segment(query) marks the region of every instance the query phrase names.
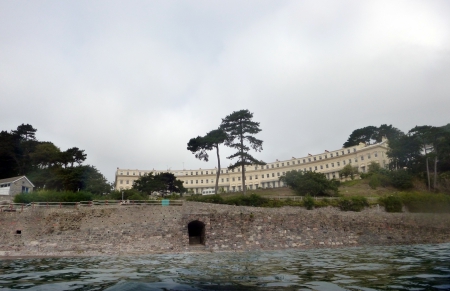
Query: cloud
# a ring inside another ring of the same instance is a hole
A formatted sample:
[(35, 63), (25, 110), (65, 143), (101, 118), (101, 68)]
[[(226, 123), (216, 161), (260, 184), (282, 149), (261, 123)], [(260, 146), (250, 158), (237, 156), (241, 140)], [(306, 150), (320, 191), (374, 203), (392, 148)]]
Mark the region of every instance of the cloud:
[[(126, 4), (120, 1), (75, 1), (38, 3), (16, 1), (0, 3), (0, 107), (12, 110), (3, 110), (0, 122), (1, 130), (10, 130), (22, 123), (29, 123), (38, 128), (38, 139), (52, 141), (63, 149), (75, 146), (87, 150), (88, 162), (95, 165), (112, 181), (116, 167), (148, 169), (210, 168), (216, 166), (215, 158), (208, 163), (198, 161), (186, 148), (188, 140), (218, 127), (222, 118), (236, 110), (249, 109), (264, 130), (258, 135), (264, 142), (264, 151), (254, 155), (268, 162), (339, 148), (354, 129), (369, 125), (392, 124), (404, 131), (421, 124), (442, 125), (448, 123), (449, 91), (450, 5), (445, 1), (245, 1), (212, 2), (208, 1), (135, 1)], [(222, 158), (232, 152), (223, 148)]]

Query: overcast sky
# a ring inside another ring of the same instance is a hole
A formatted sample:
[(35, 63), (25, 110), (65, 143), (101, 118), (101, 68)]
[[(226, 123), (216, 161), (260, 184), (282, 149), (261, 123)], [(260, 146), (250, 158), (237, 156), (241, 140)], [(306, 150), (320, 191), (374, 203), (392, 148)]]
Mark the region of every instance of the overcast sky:
[[(340, 148), (354, 129), (370, 125), (391, 124), (406, 132), (416, 125), (443, 125), (450, 122), (450, 1), (392, 1), (263, 1), (167, 1), (36, 1), (0, 0), (0, 130), (10, 131), (25, 122), (38, 129), (37, 138), (42, 141), (51, 141), (62, 150), (75, 146), (85, 150), (88, 164), (95, 165), (112, 183), (116, 168), (170, 170), (212, 168), (217, 164), (214, 151), (208, 163), (199, 161), (185, 148), (189, 139), (204, 134), (220, 125), (222, 118), (234, 111), (248, 108), (263, 130), (256, 137), (263, 140), (263, 151), (253, 156), (266, 162), (288, 159)], [(228, 166), (231, 162), (224, 157), (232, 152), (222, 148), (222, 165)]]

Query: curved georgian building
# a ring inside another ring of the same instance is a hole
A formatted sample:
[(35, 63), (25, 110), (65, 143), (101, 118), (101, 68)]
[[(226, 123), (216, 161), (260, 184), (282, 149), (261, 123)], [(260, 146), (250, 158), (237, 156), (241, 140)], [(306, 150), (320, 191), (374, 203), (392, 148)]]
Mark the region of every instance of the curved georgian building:
[[(388, 148), (386, 139), (379, 143), (370, 145), (362, 143), (356, 146), (332, 151), (326, 151), (320, 154), (313, 155), (309, 154), (305, 157), (297, 158), (293, 157), (288, 160), (284, 160), (267, 163), (267, 165), (259, 166), (254, 165), (246, 167), (246, 186), (250, 189), (283, 187), (283, 183), (279, 182), (279, 178), (287, 172), (292, 170), (313, 171), (324, 173), (328, 179), (339, 178), (339, 172), (345, 165), (350, 164), (359, 168), (359, 172), (366, 172), (369, 163), (373, 161), (378, 163), (383, 167), (387, 166), (388, 160), (386, 153)], [(175, 170), (167, 171), (172, 173), (180, 180), (184, 182), (184, 187), (196, 193), (200, 193), (206, 189), (215, 188), (216, 170), (216, 169)], [(115, 176), (115, 190), (130, 189), (134, 181), (144, 174), (153, 172), (154, 174), (164, 172), (168, 172), (163, 170), (153, 170), (123, 169), (117, 168)], [(223, 168), (219, 180), (219, 187), (223, 187), (226, 192), (235, 191), (240, 191), (242, 186), (240, 168), (230, 170)]]

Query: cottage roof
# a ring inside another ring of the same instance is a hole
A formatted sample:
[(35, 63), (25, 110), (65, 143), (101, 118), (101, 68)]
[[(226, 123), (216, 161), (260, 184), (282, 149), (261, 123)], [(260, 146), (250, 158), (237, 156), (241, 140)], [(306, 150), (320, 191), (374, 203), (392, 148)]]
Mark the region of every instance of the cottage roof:
[(15, 176), (17, 177), (13, 177), (4, 179), (0, 179), (0, 183), (13, 183), (23, 178), (26, 179), (34, 188), (34, 184), (25, 176)]

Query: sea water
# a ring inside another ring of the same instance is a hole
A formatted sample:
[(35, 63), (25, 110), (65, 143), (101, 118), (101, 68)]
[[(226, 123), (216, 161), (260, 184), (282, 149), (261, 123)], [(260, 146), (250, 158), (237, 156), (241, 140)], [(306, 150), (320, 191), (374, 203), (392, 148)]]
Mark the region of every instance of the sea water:
[(355, 247), (331, 249), (264, 251), (216, 253), (194, 253), (107, 257), (48, 258), (12, 259), (0, 260), (0, 290), (24, 289), (29, 290), (102, 290), (114, 291), (125, 290), (354, 290), (450, 290), (450, 243), (427, 245)]

